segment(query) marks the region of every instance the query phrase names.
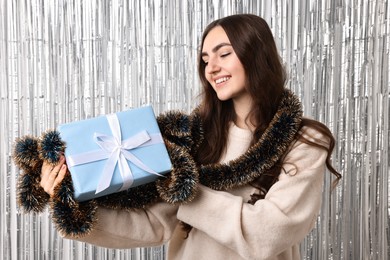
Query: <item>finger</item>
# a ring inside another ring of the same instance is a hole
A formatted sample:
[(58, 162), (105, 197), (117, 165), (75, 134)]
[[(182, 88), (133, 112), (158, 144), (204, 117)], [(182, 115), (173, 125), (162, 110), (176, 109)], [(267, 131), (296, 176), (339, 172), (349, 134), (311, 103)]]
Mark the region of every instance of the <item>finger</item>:
[(59, 162), (55, 165), (52, 164), (46, 161), (44, 161), (42, 166), (41, 173), (41, 177), (43, 178), (48, 177), (53, 170), (59, 171), (59, 170), (61, 166), (65, 161), (65, 157), (63, 156), (61, 156)]
[(58, 173), (62, 166), (65, 162), (65, 157), (63, 156), (61, 156), (59, 161), (57, 163), (53, 168), (52, 171), (54, 171)]
[(59, 162), (53, 167), (51, 171), (48, 179), (53, 182), (54, 182), (54, 181), (59, 173), (61, 169), (62, 165), (64, 165), (65, 161), (65, 157), (61, 156)]
[(67, 172), (67, 168), (66, 164), (63, 164), (55, 180), (54, 181), (53, 185), (53, 189), (60, 183), (61, 183), (65, 176)]
[(45, 161), (42, 166), (41, 171), (41, 179), (47, 179), (50, 173), (53, 168), (53, 166), (49, 163)]
[(45, 161), (44, 161), (42, 165), (42, 170), (44, 171), (52, 168), (53, 167), (49, 162)]
[(51, 172), (53, 168), (53, 167), (50, 163), (46, 162), (44, 162), (42, 166), (41, 173), (41, 177), (40, 186), (46, 191), (44, 192), (48, 192), (49, 187), (48, 182), (49, 184), (49, 177)]
[(47, 193), (51, 195), (53, 194), (53, 188), (54, 182), (62, 166), (65, 162), (65, 157), (61, 155), (59, 162), (54, 167), (52, 164), (45, 162), (43, 163), (41, 171), (41, 178), (40, 185), (44, 190)]

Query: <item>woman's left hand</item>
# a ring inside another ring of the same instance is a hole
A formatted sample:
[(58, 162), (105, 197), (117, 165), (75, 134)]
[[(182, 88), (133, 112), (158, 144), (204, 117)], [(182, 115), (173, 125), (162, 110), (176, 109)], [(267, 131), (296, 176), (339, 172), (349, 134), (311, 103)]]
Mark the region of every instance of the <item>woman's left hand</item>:
[(65, 157), (62, 155), (58, 163), (53, 167), (53, 165), (47, 162), (44, 162), (42, 166), (41, 173), (41, 180), (40, 184), (43, 189), (47, 193), (52, 197), (54, 194), (54, 190), (57, 185), (61, 183), (61, 182), (64, 178), (67, 171), (67, 167), (65, 161)]

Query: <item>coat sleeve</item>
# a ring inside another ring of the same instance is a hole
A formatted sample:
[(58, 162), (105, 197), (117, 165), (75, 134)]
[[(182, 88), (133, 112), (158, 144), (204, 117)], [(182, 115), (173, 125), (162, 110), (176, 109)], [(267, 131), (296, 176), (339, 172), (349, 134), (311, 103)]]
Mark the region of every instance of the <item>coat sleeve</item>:
[(320, 209), (323, 178), (327, 153), (325, 150), (297, 141), (285, 158), (284, 168), (288, 173), (282, 172), (279, 177), (279, 181), (272, 186), (264, 199), (258, 201), (253, 205), (246, 203), (241, 197), (233, 195), (227, 192), (217, 191), (201, 186), (197, 198), (191, 203), (180, 206), (177, 215), (178, 219), (205, 233), (221, 244), (235, 251), (246, 259), (269, 258), (277, 255), (288, 248), (301, 242), (313, 227)]
[(64, 237), (66, 238), (85, 242), (99, 246), (109, 248), (116, 248), (121, 249), (125, 248), (148, 247), (162, 245), (170, 239), (178, 221), (176, 217), (177, 207), (164, 202), (159, 202), (145, 209), (123, 210), (117, 210), (99, 207), (97, 211), (97, 225), (90, 233), (85, 236), (76, 238), (70, 236)]

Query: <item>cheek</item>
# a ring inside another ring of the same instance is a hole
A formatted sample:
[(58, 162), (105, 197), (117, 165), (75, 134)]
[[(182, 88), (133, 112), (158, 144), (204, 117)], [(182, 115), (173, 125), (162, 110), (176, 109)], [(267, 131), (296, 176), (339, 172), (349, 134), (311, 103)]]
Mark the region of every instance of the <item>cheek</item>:
[(205, 77), (207, 81), (211, 84), (211, 75), (210, 74), (205, 72)]
[(244, 82), (246, 78), (246, 74), (245, 71), (242, 66), (237, 66), (237, 69), (236, 67), (239, 76), (241, 80), (244, 80)]

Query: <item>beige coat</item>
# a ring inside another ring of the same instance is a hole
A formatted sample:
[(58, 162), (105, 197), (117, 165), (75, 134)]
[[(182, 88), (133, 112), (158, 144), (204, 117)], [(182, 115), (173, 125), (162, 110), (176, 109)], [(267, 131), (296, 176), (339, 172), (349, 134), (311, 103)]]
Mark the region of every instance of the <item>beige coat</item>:
[[(249, 185), (228, 191), (216, 191), (201, 185), (197, 196), (193, 202), (183, 205), (170, 205), (164, 202), (158, 203), (144, 210), (136, 210), (128, 211), (99, 208), (97, 213), (98, 221), (97, 226), (89, 235), (78, 240), (104, 247), (116, 248), (150, 247), (168, 243), (168, 260), (178, 259), (182, 260), (201, 259), (285, 259), (300, 259), (299, 244), (313, 227), (320, 209), (321, 203), (323, 180), (325, 168), (326, 151), (298, 141), (292, 147), (285, 159), (284, 168), (288, 173), (282, 172), (279, 177), (279, 181), (273, 185), (267, 194), (265, 199), (257, 201), (255, 205), (246, 203), (255, 189)], [(246, 130), (231, 126), (227, 151), (222, 162), (235, 158), (248, 148), (251, 134)], [(189, 224), (194, 227), (186, 240), (179, 224), (179, 220)], [(319, 133), (307, 128), (305, 133), (323, 140)]]

